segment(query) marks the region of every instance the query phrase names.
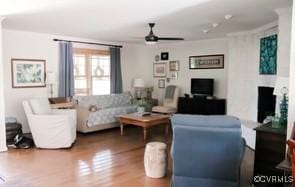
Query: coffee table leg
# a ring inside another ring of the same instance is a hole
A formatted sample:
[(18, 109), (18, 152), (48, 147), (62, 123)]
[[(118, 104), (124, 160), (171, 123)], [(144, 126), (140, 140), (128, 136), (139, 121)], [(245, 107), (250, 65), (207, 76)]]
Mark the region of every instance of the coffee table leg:
[(120, 127), (121, 136), (123, 136), (123, 126), (124, 126), (121, 122)]
[(143, 128), (144, 142), (146, 140), (147, 134), (147, 129), (145, 128)]

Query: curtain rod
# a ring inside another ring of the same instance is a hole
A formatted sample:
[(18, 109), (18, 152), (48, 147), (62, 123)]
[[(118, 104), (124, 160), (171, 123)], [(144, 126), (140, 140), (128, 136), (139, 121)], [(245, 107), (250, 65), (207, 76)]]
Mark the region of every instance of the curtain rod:
[(105, 46), (114, 47), (121, 48), (124, 46), (120, 45), (116, 45), (101, 43), (87, 42), (79, 41), (67, 40), (57, 39), (53, 39), (53, 41), (61, 41), (66, 42), (79, 43), (83, 44), (98, 45)]

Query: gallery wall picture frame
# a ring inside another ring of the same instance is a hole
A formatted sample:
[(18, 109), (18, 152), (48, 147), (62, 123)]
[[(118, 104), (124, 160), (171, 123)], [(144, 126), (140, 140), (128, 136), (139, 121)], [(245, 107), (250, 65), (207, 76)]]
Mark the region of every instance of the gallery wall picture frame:
[(166, 63), (154, 63), (153, 70), (153, 76), (156, 77), (166, 77)]
[(224, 67), (224, 54), (216, 54), (214, 55), (208, 55), (194, 56), (190, 56), (189, 59), (189, 69), (223, 69)]
[(172, 71), (179, 71), (180, 68), (179, 67), (180, 63), (179, 65), (179, 61), (170, 61), (169, 64), (169, 70)]
[(165, 88), (165, 79), (159, 79), (158, 82), (158, 88)]
[(176, 71), (171, 71), (170, 74), (171, 79), (173, 80), (177, 80), (178, 78), (178, 72)]
[(46, 87), (45, 80), (46, 65), (46, 61), (41, 59), (18, 59), (14, 58), (12, 59), (11, 60), (11, 68), (12, 84), (12, 88), (29, 88), (42, 87)]
[(169, 60), (169, 52), (161, 52), (161, 60), (164, 61)]

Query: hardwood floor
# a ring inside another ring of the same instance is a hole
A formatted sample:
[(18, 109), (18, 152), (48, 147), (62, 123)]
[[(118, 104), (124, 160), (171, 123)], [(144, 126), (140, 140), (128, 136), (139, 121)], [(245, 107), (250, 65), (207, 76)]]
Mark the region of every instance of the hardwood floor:
[[(152, 187), (168, 187), (170, 183), (171, 169), (169, 168), (168, 174), (165, 178), (159, 179), (152, 179), (145, 176), (143, 163), (143, 159), (145, 144), (142, 138), (142, 128), (128, 127), (124, 132), (124, 136), (120, 136), (120, 132), (119, 128), (88, 134), (79, 134), (76, 142), (71, 149), (48, 150), (40, 149), (16, 150), (11, 150), (4, 153), (0, 153), (0, 175), (8, 182), (3, 185), (16, 186), (61, 186), (65, 187), (70, 186), (106, 186), (135, 187), (139, 186)], [(166, 136), (164, 127), (158, 126), (150, 129), (147, 141), (162, 141), (170, 144), (171, 138)]]
[[(84, 186), (88, 186), (137, 187), (167, 187), (170, 185), (171, 171), (171, 160), (169, 160), (168, 174), (165, 178), (159, 179), (152, 179), (145, 176), (143, 162), (143, 158), (145, 145), (142, 135), (142, 128), (129, 126), (124, 131), (124, 136), (120, 136), (120, 129), (118, 128), (98, 132), (89, 134), (79, 134), (76, 142), (71, 149), (46, 150), (42, 149), (12, 150), (0, 154), (0, 186), (14, 186), (29, 187), (34, 186), (38, 187), (57, 186), (69, 187)], [(247, 149), (242, 166), (241, 177), (241, 187), (250, 187), (250, 180), (252, 175), (254, 155), (253, 150)], [(149, 129), (147, 141), (159, 141), (166, 142), (169, 146), (171, 143), (171, 137), (165, 135), (165, 126), (157, 126)], [(1, 178), (5, 179), (6, 183), (1, 185)]]

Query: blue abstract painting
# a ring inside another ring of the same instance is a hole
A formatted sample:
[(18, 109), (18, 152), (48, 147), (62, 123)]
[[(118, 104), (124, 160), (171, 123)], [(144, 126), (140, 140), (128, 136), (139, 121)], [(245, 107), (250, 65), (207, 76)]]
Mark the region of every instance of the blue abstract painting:
[(271, 36), (265, 37), (260, 39), (260, 65), (259, 70), (260, 74), (265, 74), (272, 75), (276, 74), (277, 68), (277, 35), (273, 35)]

